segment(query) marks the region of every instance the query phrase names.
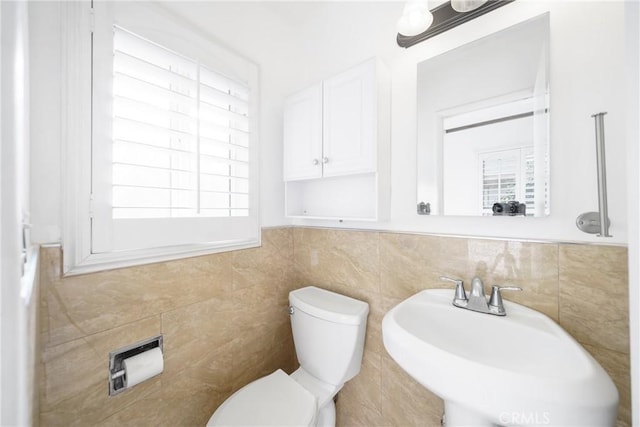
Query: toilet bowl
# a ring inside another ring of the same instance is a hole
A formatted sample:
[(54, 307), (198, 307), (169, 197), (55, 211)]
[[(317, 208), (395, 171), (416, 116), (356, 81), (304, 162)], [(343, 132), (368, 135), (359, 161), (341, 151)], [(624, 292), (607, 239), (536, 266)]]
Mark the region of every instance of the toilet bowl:
[(335, 427), (335, 409), (334, 398), (347, 381), (359, 373), (363, 354), (366, 323), (369, 308), (367, 303), (317, 287), (310, 286), (289, 292), (289, 310), (295, 348), (300, 366), (291, 376), (280, 370), (252, 382), (237, 391), (218, 407), (206, 426), (314, 426)]
[(278, 370), (273, 373), (252, 382), (239, 390), (226, 400), (215, 412), (207, 424), (209, 426), (253, 426), (257, 425), (272, 426), (315, 426), (317, 407), (316, 398), (282, 370)]

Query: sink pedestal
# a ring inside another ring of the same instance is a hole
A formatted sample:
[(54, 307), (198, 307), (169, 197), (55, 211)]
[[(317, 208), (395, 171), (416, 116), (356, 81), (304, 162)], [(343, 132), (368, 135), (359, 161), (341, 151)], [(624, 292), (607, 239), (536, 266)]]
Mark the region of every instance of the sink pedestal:
[(490, 422), (482, 415), (456, 403), (445, 401), (444, 403), (445, 419), (444, 427), (467, 427), (471, 426), (478, 427), (496, 427), (497, 425)]

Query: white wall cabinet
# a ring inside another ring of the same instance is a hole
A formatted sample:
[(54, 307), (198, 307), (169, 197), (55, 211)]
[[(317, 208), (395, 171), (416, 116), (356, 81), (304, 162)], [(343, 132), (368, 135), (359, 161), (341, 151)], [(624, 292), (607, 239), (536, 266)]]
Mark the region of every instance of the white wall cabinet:
[(292, 95), (284, 103), (284, 177), (286, 184), (286, 216), (294, 218), (372, 220), (387, 219), (389, 207), (390, 128), (390, 81), (382, 62), (374, 58)]

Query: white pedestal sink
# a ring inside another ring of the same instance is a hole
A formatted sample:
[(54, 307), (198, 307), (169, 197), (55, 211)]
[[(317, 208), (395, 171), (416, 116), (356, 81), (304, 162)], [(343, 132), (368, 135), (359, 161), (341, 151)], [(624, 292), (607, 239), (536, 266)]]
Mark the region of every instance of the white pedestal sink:
[(618, 402), (618, 392), (609, 376), (581, 345), (552, 320), (543, 314), (518, 304), (505, 301), (506, 317), (500, 317), (466, 310), (452, 306), (453, 290), (432, 289), (423, 291), (403, 301), (385, 315), (382, 326), (384, 346), (393, 359), (413, 378), (445, 401), (446, 427), (469, 426), (541, 426), (594, 426), (603, 427), (615, 425)]

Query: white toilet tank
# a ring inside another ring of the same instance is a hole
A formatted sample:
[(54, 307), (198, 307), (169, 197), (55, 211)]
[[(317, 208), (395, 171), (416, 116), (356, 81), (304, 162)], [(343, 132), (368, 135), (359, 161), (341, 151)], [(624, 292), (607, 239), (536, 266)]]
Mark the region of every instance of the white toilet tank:
[(370, 308), (365, 302), (326, 290), (310, 286), (290, 292), (291, 320), (294, 342), (299, 363), (304, 370), (321, 381), (334, 385), (341, 385), (359, 373), (363, 354), (367, 316)]

